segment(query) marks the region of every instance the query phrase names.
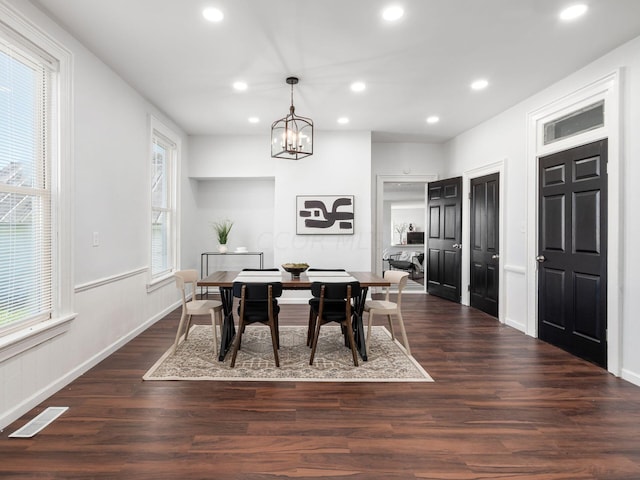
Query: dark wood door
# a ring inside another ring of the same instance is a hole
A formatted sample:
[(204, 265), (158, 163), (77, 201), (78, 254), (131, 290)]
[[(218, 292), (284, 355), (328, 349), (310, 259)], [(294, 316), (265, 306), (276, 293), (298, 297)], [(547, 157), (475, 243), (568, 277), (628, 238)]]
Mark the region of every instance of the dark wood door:
[(471, 196), (470, 219), (470, 305), (496, 317), (498, 316), (499, 268), (499, 174), (497, 173), (471, 180), (470, 190)]
[(462, 177), (458, 177), (428, 183), (428, 229), (427, 252), (427, 292), (456, 302), (460, 302), (461, 263), (462, 193)]
[(607, 141), (604, 140), (541, 158), (539, 164), (539, 223), (538, 326), (540, 338), (606, 368), (607, 354), (606, 332), (607, 326), (606, 308), (607, 300)]

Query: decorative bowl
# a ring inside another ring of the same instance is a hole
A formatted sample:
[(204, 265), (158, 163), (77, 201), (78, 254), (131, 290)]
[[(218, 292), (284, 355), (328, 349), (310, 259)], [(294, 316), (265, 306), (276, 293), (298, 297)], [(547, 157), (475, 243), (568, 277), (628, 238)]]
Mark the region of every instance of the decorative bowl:
[(305, 263), (287, 263), (282, 265), (283, 269), (291, 274), (293, 278), (299, 278), (301, 273), (308, 269), (309, 265)]

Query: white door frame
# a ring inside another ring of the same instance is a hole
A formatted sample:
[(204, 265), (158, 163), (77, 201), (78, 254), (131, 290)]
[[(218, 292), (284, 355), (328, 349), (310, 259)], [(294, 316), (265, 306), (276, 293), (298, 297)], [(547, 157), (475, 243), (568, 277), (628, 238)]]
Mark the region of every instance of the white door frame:
[[(540, 157), (607, 138), (608, 142), (608, 162), (607, 255), (607, 370), (617, 376), (621, 376), (621, 329), (622, 297), (621, 293), (623, 257), (621, 212), (623, 193), (623, 184), (621, 176), (622, 151), (621, 146), (621, 129), (622, 95), (620, 85), (623, 71), (619, 69), (599, 79), (528, 114), (527, 137), (527, 195), (528, 200), (527, 215), (528, 232), (527, 243), (527, 328), (526, 333), (534, 337), (538, 337), (538, 265), (535, 259), (538, 254), (538, 161)], [(605, 100), (605, 126), (546, 145), (544, 145), (543, 125), (548, 122), (601, 100)]]
[[(433, 181), (438, 180), (438, 174), (433, 175), (377, 175), (376, 180), (376, 202), (375, 215), (373, 227), (373, 237), (374, 243), (372, 251), (372, 265), (374, 265), (374, 272), (381, 273), (383, 268), (382, 263), (382, 257), (384, 248), (382, 231), (383, 221), (384, 183), (427, 183)], [(427, 198), (425, 189), (425, 226), (427, 215), (426, 210)], [(427, 239), (425, 235), (425, 245), (423, 248), (426, 248)], [(426, 293), (426, 281), (424, 290)]]
[(503, 269), (505, 265), (506, 251), (506, 244), (504, 236), (504, 201), (505, 195), (504, 183), (506, 163), (506, 158), (499, 161), (463, 172), (462, 191), (463, 200), (462, 211), (463, 220), (462, 225), (462, 249), (461, 264), (462, 268), (461, 285), (461, 303), (468, 306), (470, 302), (470, 293), (468, 287), (470, 283), (470, 200), (470, 186), (471, 180), (487, 175), (499, 173), (499, 239), (499, 257), (498, 280), (499, 284), (498, 301), (498, 318), (501, 323), (505, 323), (505, 309), (506, 305)]

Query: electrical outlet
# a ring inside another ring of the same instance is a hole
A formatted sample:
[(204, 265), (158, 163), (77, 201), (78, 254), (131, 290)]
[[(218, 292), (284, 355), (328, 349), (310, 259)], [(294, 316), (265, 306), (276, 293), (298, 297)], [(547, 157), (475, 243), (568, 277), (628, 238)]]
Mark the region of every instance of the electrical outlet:
[(100, 243), (99, 242), (99, 233), (97, 232), (93, 232), (93, 236), (92, 245), (94, 247), (98, 247)]

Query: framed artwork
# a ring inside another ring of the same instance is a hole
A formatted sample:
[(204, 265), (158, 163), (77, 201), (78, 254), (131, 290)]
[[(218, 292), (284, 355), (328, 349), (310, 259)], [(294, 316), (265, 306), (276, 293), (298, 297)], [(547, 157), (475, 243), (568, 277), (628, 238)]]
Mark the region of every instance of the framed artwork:
[(341, 234), (352, 235), (354, 232), (354, 196), (350, 195), (330, 196), (324, 195), (296, 196), (296, 233), (300, 235), (316, 235), (320, 234), (329, 235)]

